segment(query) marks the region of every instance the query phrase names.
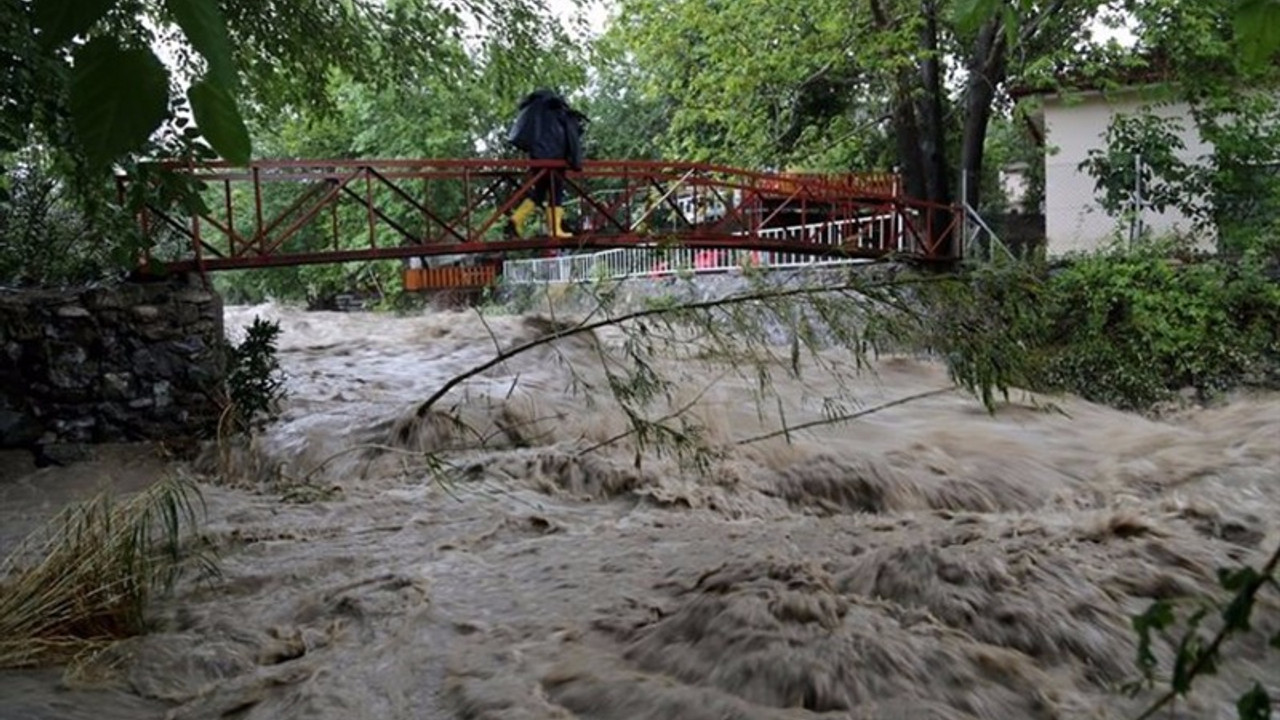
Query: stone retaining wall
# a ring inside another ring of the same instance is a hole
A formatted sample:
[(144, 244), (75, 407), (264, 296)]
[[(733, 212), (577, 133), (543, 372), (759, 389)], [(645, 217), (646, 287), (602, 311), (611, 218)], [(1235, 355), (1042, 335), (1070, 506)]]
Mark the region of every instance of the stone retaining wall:
[(216, 398), (223, 384), (225, 363), (222, 303), (220, 297), (205, 286), (198, 276), (182, 276), (161, 281), (69, 290), (0, 291), (0, 447), (41, 447), (90, 443), (206, 437), (216, 429), (219, 407)]

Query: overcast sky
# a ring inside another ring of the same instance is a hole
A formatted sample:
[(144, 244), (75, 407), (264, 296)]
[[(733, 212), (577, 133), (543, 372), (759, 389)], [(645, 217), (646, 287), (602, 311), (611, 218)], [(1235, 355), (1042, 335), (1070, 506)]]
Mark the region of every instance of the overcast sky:
[(585, 7), (578, 9), (572, 0), (546, 0), (547, 5), (553, 12), (562, 17), (572, 17), (579, 14), (585, 14), (587, 20), (592, 33), (599, 33), (603, 28), (609, 12), (614, 4), (612, 0), (584, 0)]

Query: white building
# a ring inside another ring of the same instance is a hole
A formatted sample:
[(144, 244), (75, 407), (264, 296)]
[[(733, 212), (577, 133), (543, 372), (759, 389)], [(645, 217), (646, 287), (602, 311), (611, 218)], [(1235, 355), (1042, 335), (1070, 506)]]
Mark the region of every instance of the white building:
[[(1032, 118), (1044, 134), (1045, 162), (1044, 210), (1048, 254), (1056, 257), (1069, 252), (1095, 250), (1117, 239), (1128, 238), (1134, 223), (1134, 216), (1111, 216), (1099, 205), (1095, 179), (1080, 167), (1092, 150), (1105, 150), (1105, 137), (1112, 119), (1120, 115), (1149, 113), (1159, 116), (1177, 118), (1182, 129), (1179, 135), (1185, 147), (1176, 154), (1185, 162), (1196, 162), (1213, 151), (1200, 140), (1186, 103), (1169, 99), (1169, 93), (1158, 86), (1140, 86), (1114, 90), (1039, 94), (1040, 103)], [(1156, 236), (1192, 230), (1192, 220), (1175, 210), (1159, 212), (1146, 208), (1135, 216), (1143, 230)], [(1201, 244), (1212, 248), (1213, 237), (1205, 237)]]

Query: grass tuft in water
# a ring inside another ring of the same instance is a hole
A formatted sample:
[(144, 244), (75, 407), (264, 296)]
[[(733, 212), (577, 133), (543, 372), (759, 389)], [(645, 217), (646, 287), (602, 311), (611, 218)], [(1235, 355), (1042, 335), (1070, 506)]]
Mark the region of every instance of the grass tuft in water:
[(155, 595), (170, 591), (185, 569), (193, 564), (214, 575), (218, 570), (210, 553), (189, 551), (187, 537), (194, 532), (204, 508), (199, 488), (187, 478), (170, 477), (131, 497), (120, 499), (106, 492), (66, 508), (41, 529), (34, 533), (0, 564), (0, 667), (31, 667), (66, 662), (82, 654), (145, 631), (145, 613)]

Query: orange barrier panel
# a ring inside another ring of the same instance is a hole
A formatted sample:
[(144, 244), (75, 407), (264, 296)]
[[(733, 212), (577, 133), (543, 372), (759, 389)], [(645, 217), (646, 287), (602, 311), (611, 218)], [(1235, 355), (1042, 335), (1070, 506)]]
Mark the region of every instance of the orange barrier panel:
[(761, 181), (760, 187), (771, 192), (784, 194), (796, 192), (802, 187), (806, 187), (854, 195), (863, 194), (896, 197), (900, 188), (898, 175), (893, 173), (864, 173), (830, 174), (791, 172), (776, 174)]
[(407, 291), (483, 288), (491, 285), (497, 280), (498, 268), (493, 265), (482, 265), (480, 266), (448, 266), (405, 269), (403, 273), (403, 287)]

